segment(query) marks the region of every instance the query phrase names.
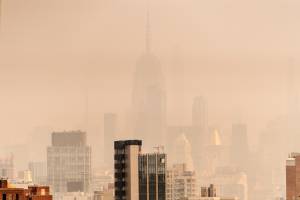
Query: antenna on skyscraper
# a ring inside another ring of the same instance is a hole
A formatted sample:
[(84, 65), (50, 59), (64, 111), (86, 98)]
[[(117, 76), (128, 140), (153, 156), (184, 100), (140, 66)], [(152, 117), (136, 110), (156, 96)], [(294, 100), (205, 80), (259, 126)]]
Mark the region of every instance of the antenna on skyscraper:
[(150, 19), (149, 4), (149, 0), (146, 0), (146, 39), (145, 37), (146, 43), (145, 41), (146, 45), (145, 43), (146, 47), (145, 45), (146, 49), (146, 53), (150, 53), (151, 49), (151, 36), (150, 23)]

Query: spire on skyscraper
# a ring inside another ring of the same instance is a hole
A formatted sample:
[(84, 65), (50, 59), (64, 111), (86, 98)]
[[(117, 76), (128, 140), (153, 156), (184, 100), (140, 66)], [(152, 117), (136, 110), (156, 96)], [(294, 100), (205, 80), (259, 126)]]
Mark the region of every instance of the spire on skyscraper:
[(146, 12), (146, 36), (145, 41), (146, 39), (145, 43), (146, 53), (150, 53), (151, 49), (151, 38), (150, 23), (150, 19), (149, 4), (149, 0), (147, 0), (146, 5), (147, 3), (146, 7), (147, 5)]

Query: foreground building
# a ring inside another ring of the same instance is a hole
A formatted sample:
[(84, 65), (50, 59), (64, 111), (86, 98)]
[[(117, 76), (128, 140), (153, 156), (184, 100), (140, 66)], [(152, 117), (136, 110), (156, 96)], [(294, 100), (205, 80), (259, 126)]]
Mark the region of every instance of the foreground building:
[(0, 195), (2, 200), (52, 200), (52, 196), (49, 191), (50, 190), (48, 186), (29, 186), (28, 189), (20, 188), (9, 188), (7, 180), (0, 180)]
[(300, 153), (291, 153), (289, 156), (289, 157), (286, 162), (286, 200), (298, 200), (296, 199), (300, 198)]
[(167, 200), (179, 200), (188, 198), (189, 199), (195, 199), (198, 195), (197, 183), (197, 179), (195, 171), (188, 170), (186, 164), (174, 164), (172, 168), (167, 171), (167, 188), (166, 192)]
[(48, 147), (47, 152), (47, 165), (48, 183), (52, 186), (54, 193), (77, 192), (87, 192), (89, 191), (91, 175), (91, 147), (86, 145), (86, 133), (79, 131), (72, 131), (68, 132), (56, 132), (52, 133), (52, 146)]
[(142, 154), (141, 150), (142, 142), (141, 140), (126, 140), (124, 141), (115, 141), (114, 145), (115, 151), (115, 199), (118, 200), (165, 200), (166, 180), (165, 174), (166, 164), (166, 154), (158, 152), (149, 154)]

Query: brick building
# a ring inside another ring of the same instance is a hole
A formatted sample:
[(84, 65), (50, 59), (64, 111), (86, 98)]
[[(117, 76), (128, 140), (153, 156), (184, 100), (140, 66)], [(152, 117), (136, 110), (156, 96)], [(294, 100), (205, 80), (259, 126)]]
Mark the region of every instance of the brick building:
[(49, 187), (47, 186), (29, 186), (28, 189), (22, 188), (17, 188), (9, 187), (8, 184), (7, 180), (2, 180), (4, 179), (0, 180), (0, 200), (52, 200), (52, 195), (50, 195)]

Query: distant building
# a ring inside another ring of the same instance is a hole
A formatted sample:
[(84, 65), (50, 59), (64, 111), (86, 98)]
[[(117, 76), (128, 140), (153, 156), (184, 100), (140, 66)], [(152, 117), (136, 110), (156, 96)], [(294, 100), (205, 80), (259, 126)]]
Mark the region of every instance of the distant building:
[(115, 141), (114, 148), (115, 146), (115, 200), (145, 200), (149, 199), (158, 200), (165, 200), (166, 180), (165, 172), (166, 166), (166, 154), (158, 152), (149, 154), (142, 154), (141, 152), (142, 140), (127, 140), (123, 141)]
[(216, 187), (212, 184), (211, 183), (209, 187), (201, 187), (201, 190), (200, 197), (196, 198), (195, 200), (238, 200), (238, 198), (219, 197), (217, 194), (217, 192)]
[(201, 197), (216, 197), (216, 189), (213, 184), (209, 184), (211, 185), (208, 187), (201, 187)]
[(179, 200), (188, 198), (189, 199), (194, 199), (198, 196), (198, 192), (197, 179), (195, 171), (189, 171), (186, 166), (186, 164), (177, 164), (173, 165), (172, 169), (167, 170), (166, 181), (167, 179), (166, 190), (166, 199), (169, 200)]
[(32, 174), (30, 170), (21, 170), (23, 171), (19, 171), (18, 174), (18, 179), (22, 180), (26, 183), (32, 183)]
[(291, 153), (289, 156), (289, 157), (286, 162), (286, 200), (298, 200), (296, 199), (300, 198), (300, 153)]
[(247, 159), (249, 159), (249, 152), (248, 143), (247, 132), (247, 128), (246, 124), (238, 123), (232, 125), (232, 131), (231, 154), (231, 160), (233, 164), (237, 167), (242, 170), (246, 170), (247, 164)]
[(10, 188), (8, 183), (7, 180), (2, 180), (4, 179), (0, 180), (0, 195), (2, 200), (52, 200), (52, 196), (49, 191), (50, 190), (48, 186), (29, 186), (28, 189), (24, 188)]
[(137, 60), (134, 76), (132, 99), (133, 121), (134, 133), (139, 134), (134, 137), (140, 138), (148, 142), (144, 148), (149, 151), (154, 146), (158, 144), (161, 145), (165, 145), (166, 127), (166, 98), (165, 79), (163, 74), (161, 65), (159, 59), (155, 56), (151, 50), (150, 31), (149, 16), (147, 13), (146, 40), (145, 51), (141, 57)]
[(31, 172), (32, 176), (32, 180), (34, 184), (37, 184), (42, 185), (47, 183), (47, 163), (45, 162), (30, 162), (28, 168)]
[(108, 190), (106, 191), (95, 191), (94, 193), (93, 200), (114, 200), (113, 191)]
[(104, 162), (107, 166), (112, 167), (113, 165), (113, 159), (111, 155), (113, 155), (113, 143), (115, 139), (117, 132), (117, 115), (113, 113), (105, 113), (104, 116)]
[(89, 190), (91, 175), (91, 147), (86, 144), (86, 133), (79, 131), (72, 131), (68, 132), (56, 132), (52, 133), (52, 146), (47, 148), (47, 168), (48, 182), (52, 187), (54, 192), (88, 192)]
[(11, 153), (11, 155), (3, 158), (0, 158), (0, 176), (5, 178), (12, 179), (14, 178), (14, 157)]

